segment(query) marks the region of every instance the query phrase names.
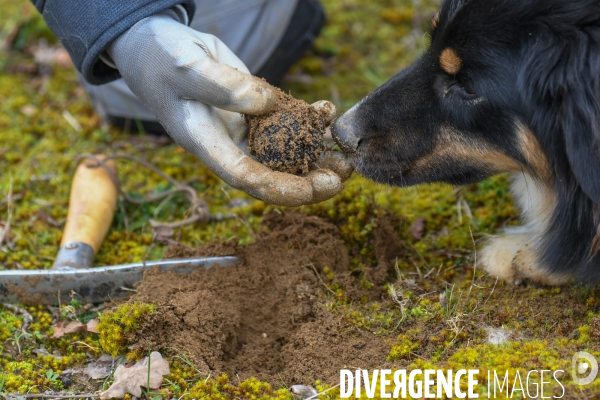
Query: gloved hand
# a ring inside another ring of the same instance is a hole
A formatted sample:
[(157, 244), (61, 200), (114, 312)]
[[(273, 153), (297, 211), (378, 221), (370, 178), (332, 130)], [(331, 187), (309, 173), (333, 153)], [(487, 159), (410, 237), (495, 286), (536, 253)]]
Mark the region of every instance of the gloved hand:
[[(246, 192), (255, 197), (276, 205), (295, 206), (323, 201), (339, 193), (343, 187), (341, 177), (330, 169), (317, 169), (302, 177), (273, 171), (244, 154), (247, 143), (247, 123), (241, 113), (256, 115), (268, 112), (275, 106), (276, 96), (271, 86), (259, 79), (250, 75), (245, 65), (216, 37), (196, 31), (179, 22), (175, 11), (169, 10), (157, 15), (143, 19), (115, 40), (107, 50), (126, 83), (147, 108), (153, 112), (172, 138), (181, 146), (202, 160), (209, 168), (230, 185)], [(347, 174), (348, 164), (340, 157), (333, 162), (329, 159), (326, 163), (328, 168), (339, 168), (342, 175)]]

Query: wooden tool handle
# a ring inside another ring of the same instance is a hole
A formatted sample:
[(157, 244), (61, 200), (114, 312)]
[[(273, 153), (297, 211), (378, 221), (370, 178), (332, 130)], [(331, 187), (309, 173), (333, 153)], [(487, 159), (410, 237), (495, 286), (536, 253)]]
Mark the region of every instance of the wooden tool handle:
[[(61, 243), (61, 247), (72, 242), (81, 242), (91, 246), (95, 255), (102, 244), (114, 217), (118, 192), (109, 175), (105, 169), (94, 160), (85, 160), (77, 167), (71, 188), (68, 213)], [(112, 159), (105, 162), (116, 175), (116, 165)]]

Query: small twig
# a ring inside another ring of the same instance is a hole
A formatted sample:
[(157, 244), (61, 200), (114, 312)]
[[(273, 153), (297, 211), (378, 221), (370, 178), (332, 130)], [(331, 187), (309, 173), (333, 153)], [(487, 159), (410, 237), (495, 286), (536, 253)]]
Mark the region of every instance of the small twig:
[(483, 308), (485, 305), (491, 297), (494, 292), (495, 288), (499, 278), (497, 278), (490, 294), (482, 306)]
[(427, 279), (430, 274), (432, 274), (432, 273), (435, 269), (436, 268), (431, 268), (423, 278), (423, 279)]
[(422, 294), (417, 297), (422, 298), (426, 296), (431, 294), (436, 293), (436, 291), (433, 291), (429, 292)]
[(425, 358), (413, 352), (410, 352), (409, 354), (419, 358), (423, 360), (425, 360)]
[(308, 266), (310, 266), (315, 273), (317, 277), (322, 284), (329, 292), (335, 296), (337, 296), (337, 293), (332, 290), (322, 279), (316, 268), (312, 262), (309, 262)]
[(447, 348), (454, 343), (454, 342), (458, 336), (464, 329), (464, 327), (460, 327), (459, 331), (456, 334), (455, 332), (455, 336), (451, 341), (446, 348)]
[(99, 351), (100, 349), (99, 347), (95, 347), (90, 345), (89, 344), (82, 341), (76, 341), (72, 343), (75, 344), (77, 344), (82, 346), (83, 347), (87, 347), (95, 351)]
[(65, 110), (64, 110), (62, 114), (62, 115), (69, 124), (76, 132), (81, 132), (82, 128), (82, 127), (69, 111)]
[(440, 275), (441, 269), (443, 266), (443, 262), (441, 262), (437, 272), (436, 275), (436, 277)]
[(470, 296), (475, 279), (475, 277), (477, 269), (477, 250), (471, 227), (471, 224), (468, 225), (470, 233), (470, 234), (474, 248), (474, 269), (473, 273), (472, 282), (469, 291), (469, 296)]
[(177, 352), (177, 355), (176, 355), (171, 358), (179, 358), (179, 359), (190, 367), (194, 369), (198, 374), (203, 375), (207, 375), (207, 372), (203, 371), (199, 369), (191, 362), (186, 354), (182, 351), (175, 347), (166, 347), (165, 350), (173, 350)]
[(253, 237), (257, 236), (256, 235), (256, 233), (254, 229), (251, 225), (247, 220), (247, 219), (238, 214), (234, 214), (233, 217), (237, 219), (252, 233)]
[[(394, 329), (394, 332), (398, 327), (408, 316), (406, 312), (406, 308), (410, 302), (410, 299), (405, 299), (401, 300), (398, 298), (398, 294), (399, 290), (397, 290), (391, 283), (388, 287), (388, 293), (392, 299), (393, 302), (399, 305), (402, 317)], [(402, 292), (400, 290), (400, 294), (403, 298)]]
[(395, 265), (394, 266), (396, 274), (397, 280), (402, 281), (403, 281), (406, 279), (400, 270), (398, 262), (398, 257), (396, 257)]
[(151, 362), (151, 350), (149, 345), (148, 347), (148, 358), (147, 377), (147, 386), (146, 384), (147, 391), (151, 391), (150, 382)]
[(176, 222), (170, 223), (164, 223), (151, 219), (149, 222), (152, 227), (159, 227), (171, 228), (173, 229), (182, 227), (186, 225), (192, 224), (192, 223), (204, 220), (205, 216), (197, 214), (190, 217)]
[(6, 303), (2, 303), (3, 307), (4, 307), (18, 314), (24, 315), (23, 316), (23, 326), (20, 328), (25, 332), (33, 320), (33, 319), (30, 313), (26, 310), (22, 308)]
[(463, 198), (463, 205), (465, 209), (465, 212), (469, 218), (471, 223), (473, 219), (473, 215), (471, 211), (470, 207), (467, 202), (466, 199)]
[(414, 265), (420, 280), (424, 279), (423, 278), (423, 274), (422, 276), (421, 270), (417, 263), (414, 260), (413, 263)]
[(340, 386), (340, 384), (337, 384), (321, 392), (306, 399), (304, 400), (310, 400), (318, 398), (318, 396), (322, 395), (326, 393), (331, 390)]

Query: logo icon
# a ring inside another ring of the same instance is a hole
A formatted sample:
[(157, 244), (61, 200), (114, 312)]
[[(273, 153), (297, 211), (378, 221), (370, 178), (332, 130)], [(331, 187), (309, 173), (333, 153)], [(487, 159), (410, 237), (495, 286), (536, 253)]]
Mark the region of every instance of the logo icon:
[(575, 353), (572, 359), (572, 375), (574, 383), (581, 385), (587, 385), (593, 382), (598, 374), (598, 363), (596, 359), (589, 353), (583, 351)]

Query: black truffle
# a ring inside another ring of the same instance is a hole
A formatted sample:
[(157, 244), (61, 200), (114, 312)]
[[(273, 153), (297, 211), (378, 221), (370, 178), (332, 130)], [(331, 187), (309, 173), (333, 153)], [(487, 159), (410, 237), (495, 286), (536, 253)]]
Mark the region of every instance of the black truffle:
[(295, 174), (306, 174), (318, 159), (323, 149), (323, 143), (322, 138), (326, 130), (325, 120), (322, 114), (305, 102), (294, 98), (280, 91), (277, 109), (268, 114), (259, 116), (247, 116), (249, 127), (249, 150), (256, 158), (260, 162), (273, 170), (283, 172)]

